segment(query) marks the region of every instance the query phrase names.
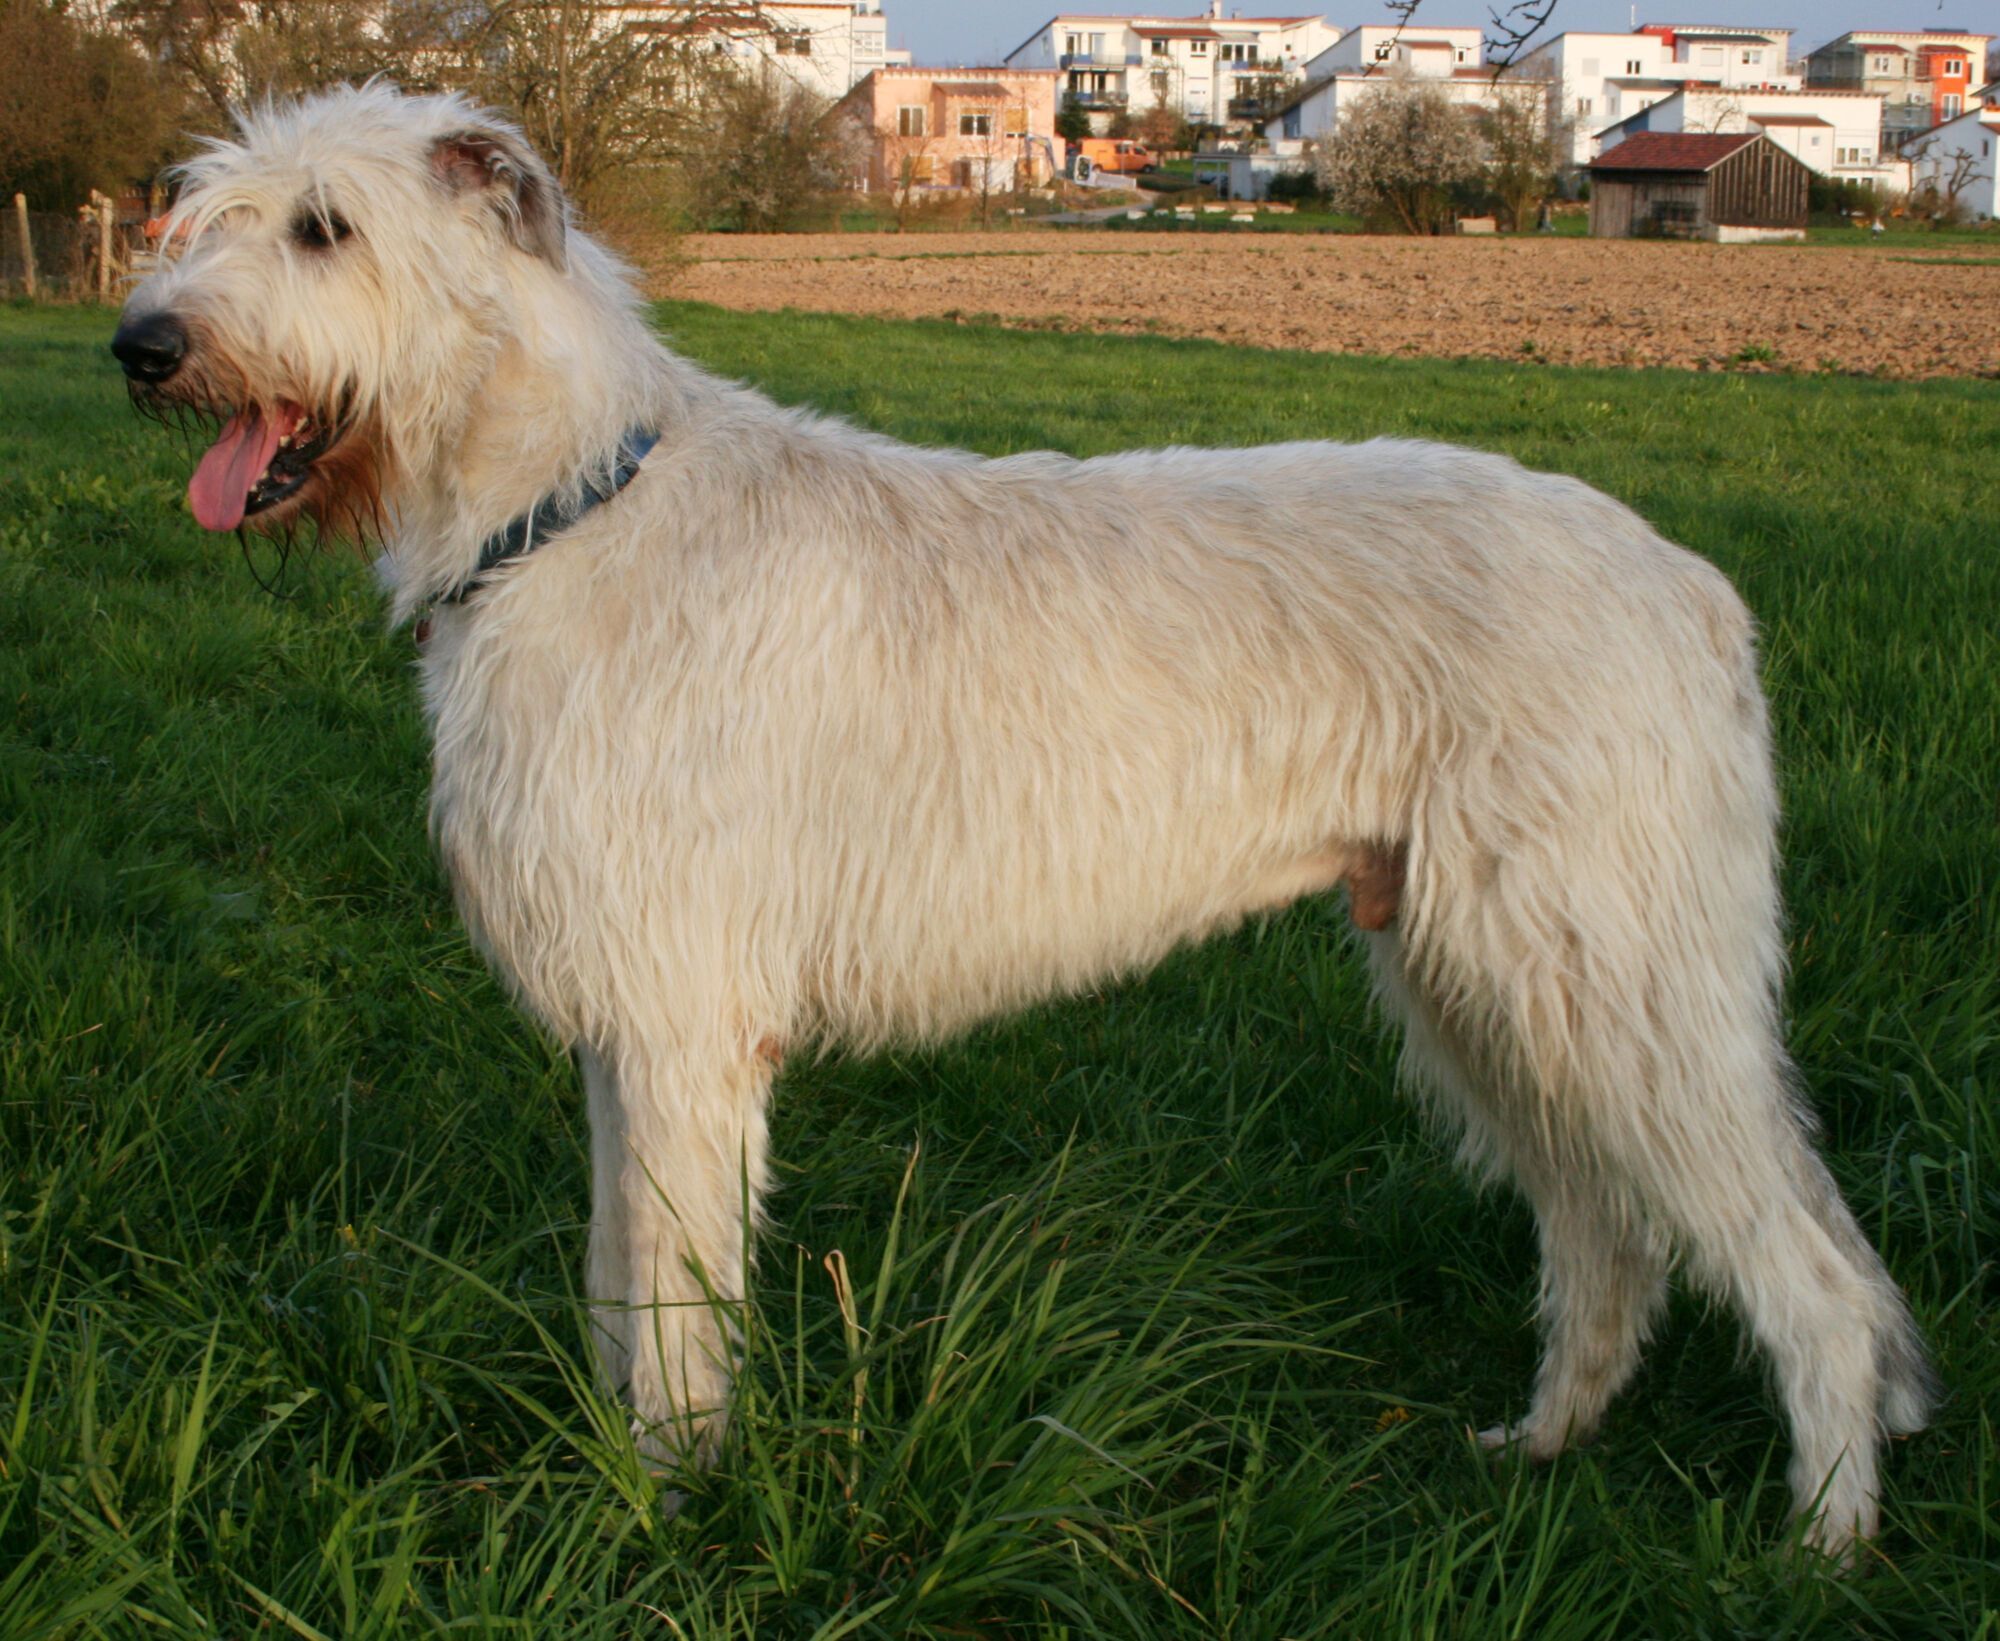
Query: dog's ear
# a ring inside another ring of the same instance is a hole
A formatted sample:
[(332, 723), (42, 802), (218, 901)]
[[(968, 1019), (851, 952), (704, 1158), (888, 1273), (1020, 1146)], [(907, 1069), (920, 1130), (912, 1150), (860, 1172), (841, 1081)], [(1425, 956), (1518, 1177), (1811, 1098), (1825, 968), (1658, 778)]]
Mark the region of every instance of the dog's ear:
[(432, 171), (456, 195), (477, 191), (491, 194), (514, 244), (561, 270), (566, 268), (567, 203), (554, 177), (529, 144), (516, 131), (498, 123), (468, 127), (439, 138), (431, 150)]

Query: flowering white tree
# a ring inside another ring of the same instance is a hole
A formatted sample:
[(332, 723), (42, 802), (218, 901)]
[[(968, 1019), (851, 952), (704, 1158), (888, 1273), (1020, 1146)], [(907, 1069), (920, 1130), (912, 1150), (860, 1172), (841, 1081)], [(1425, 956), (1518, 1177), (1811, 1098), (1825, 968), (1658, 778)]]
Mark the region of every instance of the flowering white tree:
[(1340, 208), (1362, 216), (1389, 219), (1407, 234), (1446, 232), (1452, 219), (1452, 190), (1479, 177), (1482, 167), (1481, 143), (1473, 121), (1438, 87), (1401, 74), (1386, 78), (1342, 115), (1338, 130), (1314, 155), (1314, 169), (1321, 186)]

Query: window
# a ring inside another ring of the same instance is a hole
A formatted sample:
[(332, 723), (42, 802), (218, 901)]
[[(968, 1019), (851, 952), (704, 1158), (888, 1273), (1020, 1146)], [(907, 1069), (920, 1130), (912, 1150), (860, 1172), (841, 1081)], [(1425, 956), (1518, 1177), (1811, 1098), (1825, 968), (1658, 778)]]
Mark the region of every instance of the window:
[(1163, 57), (1169, 55), (1169, 41), (1163, 38), (1153, 38), (1151, 42), (1150, 49), (1153, 56)]
[(1962, 111), (1962, 102), (1960, 94), (1946, 94), (1942, 99), (1942, 117), (1947, 120), (1957, 117)]
[(1082, 35), (1072, 33), (1065, 36), (1065, 43), (1064, 50), (1066, 55), (1078, 55), (1083, 53), (1084, 48)]
[(989, 137), (992, 132), (992, 116), (989, 110), (962, 111), (959, 117), (959, 136), (964, 137)]
[(1152, 95), (1156, 101), (1165, 102), (1170, 94), (1170, 75), (1164, 71), (1155, 71), (1150, 77)]
[(1641, 60), (1627, 60), (1625, 64), (1625, 73), (1629, 76), (1640, 76), (1643, 72), (1643, 64)]
[(1198, 57), (1208, 55), (1208, 41), (1196, 40), (1189, 43), (1189, 48), (1192, 55)]
[(905, 105), (898, 108), (897, 134), (902, 137), (922, 137), (926, 135), (927, 109), (920, 105)]
[(1945, 60), (1942, 65), (1942, 72), (1945, 77), (1954, 78), (1963, 76), (1965, 72), (1965, 63), (1961, 60)]
[(905, 162), (905, 174), (908, 181), (914, 184), (929, 184), (934, 180), (935, 170), (935, 157), (929, 154), (923, 154), (910, 157)]
[(1740, 52), (1740, 60), (1743, 65), (1752, 66), (1761, 65), (1763, 58), (1762, 49), (1746, 48)]
[(1391, 45), (1385, 42), (1376, 46), (1373, 53), (1374, 60), (1378, 62), (1385, 62), (1389, 60), (1391, 55)]
[(1719, 46), (1705, 46), (1698, 49), (1698, 60), (1703, 66), (1720, 67), (1723, 61), (1723, 48)]
[(1585, 96), (1577, 99), (1576, 111), (1578, 115), (1590, 115), (1593, 110), (1593, 98)]
[(1890, 72), (1890, 60), (1885, 56), (1873, 58), (1872, 64), (1873, 71), (1879, 74), (1886, 74)]
[(1593, 79), (1598, 77), (1601, 71), (1600, 59), (1583, 58), (1580, 65), (1582, 78)]
[(775, 50), (781, 54), (811, 55), (811, 40), (809, 34), (794, 32), (780, 32), (775, 39)]

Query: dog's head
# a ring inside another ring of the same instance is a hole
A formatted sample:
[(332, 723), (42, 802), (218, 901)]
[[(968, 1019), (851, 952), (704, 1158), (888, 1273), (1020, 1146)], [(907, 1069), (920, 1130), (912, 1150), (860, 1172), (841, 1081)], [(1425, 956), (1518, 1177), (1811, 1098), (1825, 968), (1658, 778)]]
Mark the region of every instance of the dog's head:
[(209, 529), (284, 528), (303, 515), (336, 532), (368, 533), (400, 480), (425, 472), (462, 429), (472, 388), (491, 367), (500, 314), (519, 309), (521, 282), (561, 277), (568, 255), (568, 210), (555, 180), (517, 129), (458, 96), (407, 97), (374, 82), (244, 113), (236, 140), (215, 142), (185, 168), (179, 201), (160, 225), (155, 265), (132, 292), (111, 345), (140, 408), (220, 430), (190, 479), (189, 500), (197, 520)]

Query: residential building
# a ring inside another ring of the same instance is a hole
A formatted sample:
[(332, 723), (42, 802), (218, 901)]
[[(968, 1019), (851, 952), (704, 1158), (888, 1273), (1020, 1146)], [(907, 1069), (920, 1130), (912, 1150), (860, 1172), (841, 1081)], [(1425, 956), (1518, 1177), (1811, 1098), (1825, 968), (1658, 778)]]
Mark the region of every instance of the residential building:
[(2000, 84), (1986, 88), (1979, 101), (1956, 117), (1908, 141), (1903, 151), (1911, 163), (1913, 190), (1952, 198), (1960, 213), (1974, 221), (2000, 221)]
[(1483, 30), (1477, 26), (1429, 27), (1415, 23), (1405, 26), (1366, 25), (1346, 31), (1304, 66), (1307, 79), (1349, 72), (1378, 73), (1399, 68), (1420, 77), (1445, 78), (1467, 68), (1479, 73), (1484, 54)]
[(1516, 68), (1520, 77), (1544, 82), (1570, 133), (1571, 164), (1583, 166), (1599, 152), (1598, 133), (1687, 86), (1701, 84), (1747, 88), (1797, 90), (1802, 78), (1787, 67), (1792, 30), (1731, 28), (1705, 25), (1650, 24), (1629, 33), (1568, 32), (1557, 36), (1526, 54)]
[(891, 66), (874, 71), (842, 99), (835, 113), (854, 120), (862, 132), (862, 158), (855, 181), (867, 192), (890, 192), (911, 188), (997, 193), (1047, 183), (1060, 168), (1061, 145), (1055, 134), (1060, 71), (993, 68), (946, 69)]
[(1100, 129), (1118, 111), (1136, 115), (1161, 104), (1198, 125), (1253, 121), (1274, 99), (1275, 88), (1304, 74), (1305, 65), (1339, 37), (1340, 31), (1318, 16), (1224, 16), (1223, 0), (1211, 0), (1205, 12), (1193, 16), (1057, 14), (1005, 58), (1009, 67), (1057, 70), (1063, 77), (1060, 91), (1090, 112)]
[(1851, 31), (1815, 49), (1806, 59), (1806, 84), (1811, 89), (1866, 91), (1884, 98), (1882, 145), (1894, 150), (1912, 136), (1958, 117), (1973, 104), (1971, 92), (1986, 81), (1990, 35), (1941, 30), (1916, 31)]
[(909, 63), (909, 52), (889, 50), (882, 0), (627, 0), (601, 7), (603, 18), (629, 30), (704, 43), (710, 51), (748, 69), (767, 65), (820, 96), (836, 101), (877, 69)]
[(1813, 171), (1836, 180), (1866, 183), (1897, 193), (1908, 187), (1908, 165), (1880, 153), (1881, 95), (1846, 91), (1786, 91), (1690, 85), (1599, 132), (1600, 153), (1643, 131), (1707, 134), (1762, 133)]
[[(910, 61), (908, 52), (889, 50), (882, 0), (589, 0), (578, 14), (579, 38), (609, 39), (618, 35), (704, 52), (748, 69), (767, 66), (831, 101), (877, 69)], [(213, 50), (225, 90), (238, 97), (246, 92), (232, 48), (240, 31), (258, 23), (258, 12), (243, 0), (215, 0), (201, 20), (202, 35)], [(184, 0), (108, 0), (103, 13), (110, 26), (128, 33), (155, 52), (168, 49), (164, 20), (184, 9)], [(420, 77), (451, 85), (464, 74), (459, 47), (408, 48), (407, 67)], [(393, 32), (387, 25), (395, 16), (389, 0), (354, 0), (362, 33), (380, 39), (409, 39), (408, 18)]]
[(1371, 27), (1356, 28), (1310, 62), (1306, 81), (1276, 110), (1260, 123), (1261, 135), (1278, 155), (1302, 142), (1326, 140), (1336, 134), (1345, 115), (1360, 99), (1376, 95), (1385, 87), (1408, 78), (1436, 84), (1454, 104), (1473, 109), (1491, 109), (1507, 101), (1534, 105), (1547, 96), (1546, 85), (1509, 76), (1496, 78), (1495, 69), (1481, 65), (1483, 34), (1479, 27)]
[(1636, 32), (1660, 39), (1668, 50), (1673, 67), (1683, 71), (1686, 79), (1728, 87), (1797, 89), (1801, 80), (1789, 62), (1793, 29), (1709, 24), (1647, 23)]
[(1730, 243), (1804, 239), (1808, 214), (1810, 171), (1761, 133), (1713, 134), (1642, 132), (1627, 138), (1591, 164), (1590, 230), (1592, 237), (1679, 237)]

